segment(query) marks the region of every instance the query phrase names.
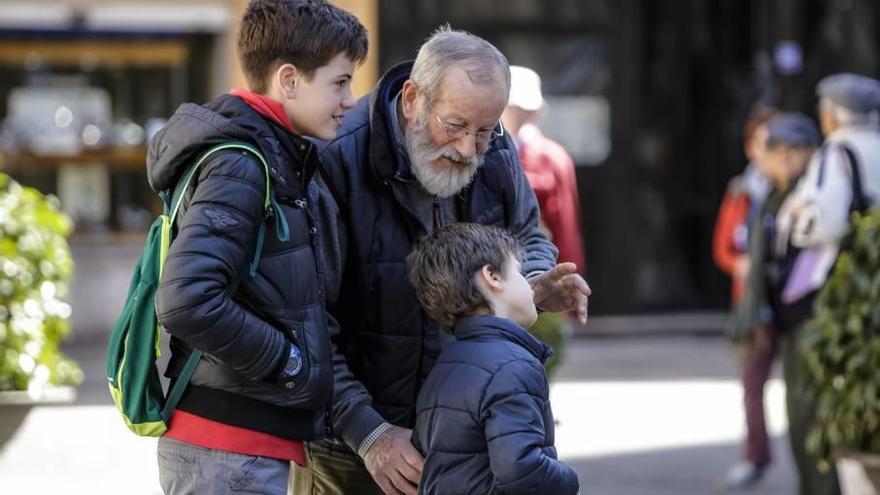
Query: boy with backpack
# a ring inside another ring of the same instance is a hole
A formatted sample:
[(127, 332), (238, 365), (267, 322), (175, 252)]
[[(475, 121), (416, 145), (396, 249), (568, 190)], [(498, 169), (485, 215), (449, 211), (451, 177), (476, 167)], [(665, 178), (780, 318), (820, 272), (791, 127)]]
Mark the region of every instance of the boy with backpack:
[[(159, 193), (177, 189), (176, 236), (169, 249), (154, 303), (159, 322), (171, 335), (171, 358), (165, 374), (174, 381), (181, 376), (192, 353), (203, 353), (157, 447), (161, 486), (166, 493), (286, 493), (290, 461), (304, 463), (303, 442), (326, 435), (326, 407), (332, 393), (332, 374), (317, 219), (313, 177), (319, 163), (315, 148), (306, 137), (333, 139), (345, 112), (355, 104), (350, 87), (354, 66), (364, 60), (368, 48), (365, 28), (350, 14), (322, 0), (252, 0), (243, 15), (238, 42), (239, 57), (250, 88), (234, 90), (205, 105), (183, 104), (150, 144), (147, 167), (150, 186)], [(202, 162), (189, 179), (190, 166)], [(181, 190), (183, 174), (190, 180)], [(226, 150), (215, 147), (230, 142)]]
[(525, 331), (537, 318), (532, 289), (520, 271), (521, 246), (511, 234), (500, 228), (468, 223), (447, 225), (425, 237), (407, 259), (410, 280), (426, 313), (452, 333), (456, 340), (443, 351), (422, 387), (416, 403), (416, 421), (412, 438), (413, 444), (425, 457), (419, 489), (420, 494), (496, 493), (517, 494), (547, 493), (566, 495), (578, 493), (579, 481), (573, 469), (557, 459), (554, 443), (554, 422), (549, 400), (549, 388), (543, 363), (552, 353), (551, 349)]

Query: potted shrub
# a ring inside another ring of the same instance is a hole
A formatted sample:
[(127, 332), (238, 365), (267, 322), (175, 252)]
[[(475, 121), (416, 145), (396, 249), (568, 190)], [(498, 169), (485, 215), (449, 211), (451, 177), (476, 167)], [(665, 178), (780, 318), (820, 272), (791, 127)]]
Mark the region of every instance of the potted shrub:
[(8, 176), (0, 172), (0, 447), (11, 436), (32, 405), (43, 402), (68, 401), (73, 397), (71, 386), (81, 382), (82, 373), (78, 366), (60, 353), (58, 345), (69, 332), (70, 306), (64, 302), (73, 268), (73, 263), (66, 239), (72, 228), (71, 220), (60, 211), (57, 200), (43, 195), (35, 189), (23, 187)]
[(808, 324), (801, 343), (811, 383), (811, 393), (816, 393), (817, 415), (816, 420), (807, 438), (807, 448), (820, 461), (820, 467), (831, 468), (836, 460), (846, 458), (860, 461), (876, 489), (880, 480), (880, 209), (874, 209), (864, 215), (854, 214), (851, 230), (831, 275), (818, 296), (815, 316)]

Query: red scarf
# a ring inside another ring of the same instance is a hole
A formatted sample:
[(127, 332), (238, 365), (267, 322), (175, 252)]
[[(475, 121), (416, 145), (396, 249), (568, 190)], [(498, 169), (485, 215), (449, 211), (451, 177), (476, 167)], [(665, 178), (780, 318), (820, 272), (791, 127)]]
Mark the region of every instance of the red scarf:
[(276, 122), (281, 125), (291, 133), (295, 132), (291, 122), (284, 110), (283, 104), (264, 95), (240, 88), (230, 90), (229, 94), (239, 97), (255, 110), (263, 116)]

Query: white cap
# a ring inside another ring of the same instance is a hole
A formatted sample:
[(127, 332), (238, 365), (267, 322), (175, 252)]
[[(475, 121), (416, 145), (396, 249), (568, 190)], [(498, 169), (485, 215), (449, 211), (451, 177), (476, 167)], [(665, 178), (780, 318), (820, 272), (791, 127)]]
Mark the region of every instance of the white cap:
[(536, 111), (542, 108), (544, 104), (541, 89), (541, 80), (536, 72), (528, 68), (520, 66), (510, 66), (511, 80), (511, 85), (508, 105), (516, 106), (528, 111)]

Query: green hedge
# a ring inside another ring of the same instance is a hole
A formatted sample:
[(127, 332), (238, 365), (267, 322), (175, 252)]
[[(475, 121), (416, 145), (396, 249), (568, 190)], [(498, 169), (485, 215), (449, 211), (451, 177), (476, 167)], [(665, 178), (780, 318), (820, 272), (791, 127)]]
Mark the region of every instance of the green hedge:
[(57, 199), (45, 196), (35, 189), (24, 187), (0, 172), (0, 390), (28, 390), (36, 395), (45, 385), (77, 384), (81, 381), (82, 373), (78, 366), (59, 352), (59, 345), (69, 332), (70, 306), (64, 301), (68, 294), (73, 262), (66, 239), (73, 228), (70, 219), (60, 211)]
[(845, 245), (828, 280), (818, 296), (815, 317), (805, 325), (801, 343), (810, 381), (810, 393), (815, 393), (817, 418), (807, 437), (807, 449), (819, 459), (820, 467), (832, 467), (835, 454), (840, 452), (853, 451), (880, 453), (880, 230), (880, 210), (875, 209), (864, 215), (854, 215), (852, 227), (846, 238)]

